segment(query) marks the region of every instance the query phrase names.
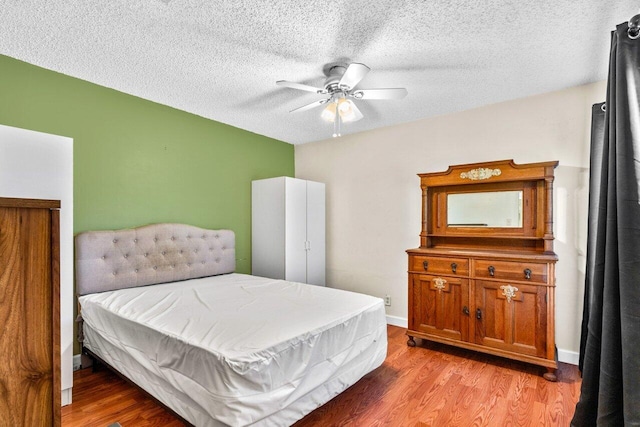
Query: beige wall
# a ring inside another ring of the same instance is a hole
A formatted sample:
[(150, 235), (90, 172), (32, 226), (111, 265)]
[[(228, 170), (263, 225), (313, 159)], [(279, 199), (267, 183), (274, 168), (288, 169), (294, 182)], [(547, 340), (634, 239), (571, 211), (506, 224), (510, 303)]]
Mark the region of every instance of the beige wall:
[(559, 160), (555, 184), (555, 248), (560, 260), (557, 266), (556, 340), (561, 360), (572, 361), (578, 352), (584, 281), (584, 257), (586, 246), (586, 221), (591, 105), (604, 100), (606, 83), (601, 82), (575, 88), (497, 104), (463, 112), (297, 146), (295, 152), (296, 177), (327, 183), (327, 285), (379, 296), (390, 295), (392, 303), (386, 313), (401, 324), (407, 319), (407, 258), (404, 250), (419, 246), (420, 218), (420, 191), (417, 173), (447, 170), (448, 165), (506, 159), (513, 159), (518, 163)]

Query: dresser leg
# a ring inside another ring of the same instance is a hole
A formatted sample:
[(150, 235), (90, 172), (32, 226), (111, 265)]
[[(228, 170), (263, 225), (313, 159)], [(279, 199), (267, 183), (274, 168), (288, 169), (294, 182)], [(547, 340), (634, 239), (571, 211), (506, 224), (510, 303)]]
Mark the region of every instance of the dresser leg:
[(556, 370), (555, 368), (547, 368), (547, 372), (543, 374), (543, 378), (551, 382), (555, 382), (557, 381)]
[(407, 342), (407, 345), (410, 347), (415, 347), (416, 345), (416, 343), (413, 336), (409, 336), (409, 338)]

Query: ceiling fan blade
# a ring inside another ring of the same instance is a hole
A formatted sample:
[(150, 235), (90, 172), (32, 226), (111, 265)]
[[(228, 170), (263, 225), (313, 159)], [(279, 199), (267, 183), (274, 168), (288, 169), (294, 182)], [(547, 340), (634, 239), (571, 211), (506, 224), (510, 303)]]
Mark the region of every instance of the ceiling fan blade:
[(290, 113), (296, 112), (300, 112), (308, 110), (313, 108), (318, 107), (326, 103), (331, 99), (329, 98), (327, 99), (322, 99), (318, 101), (314, 101), (314, 102), (295, 109), (290, 111)]
[(305, 91), (322, 94), (326, 93), (325, 89), (318, 88), (303, 84), (294, 82), (291, 82), (282, 80), (276, 82), (277, 85)]
[(339, 87), (343, 87), (354, 88), (366, 75), (370, 70), (370, 68), (363, 64), (359, 63), (353, 63), (348, 66), (339, 83)]
[(365, 89), (353, 91), (351, 94), (354, 98), (359, 99), (367, 100), (378, 99), (403, 99), (408, 93), (406, 88), (382, 88), (380, 89)]

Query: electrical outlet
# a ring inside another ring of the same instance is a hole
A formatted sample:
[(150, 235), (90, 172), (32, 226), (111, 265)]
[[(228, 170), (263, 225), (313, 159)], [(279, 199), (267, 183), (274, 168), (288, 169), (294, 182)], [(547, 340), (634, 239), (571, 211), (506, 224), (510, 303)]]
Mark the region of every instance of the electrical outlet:
[(385, 295), (384, 299), (385, 305), (386, 306), (391, 306), (391, 299), (390, 295)]

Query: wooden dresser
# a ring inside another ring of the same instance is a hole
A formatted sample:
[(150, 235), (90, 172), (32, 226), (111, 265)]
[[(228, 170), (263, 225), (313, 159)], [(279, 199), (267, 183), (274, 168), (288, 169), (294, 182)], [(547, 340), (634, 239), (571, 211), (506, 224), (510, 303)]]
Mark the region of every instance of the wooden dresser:
[(554, 169), (558, 162), (516, 165), (512, 160), (453, 166), (444, 172), (420, 174), (422, 193), (422, 229), (419, 248), (409, 250), (409, 310), (408, 345), (415, 346), (416, 337), (540, 365), (547, 368), (544, 378), (554, 382), (557, 365), (554, 332), (555, 264), (558, 258), (553, 251), (552, 210)]
[(14, 426), (60, 426), (61, 391), (60, 384), (59, 239), (59, 201), (44, 200), (0, 198), (0, 286), (2, 290), (0, 297), (0, 323), (2, 327), (0, 334), (0, 415), (1, 425)]

